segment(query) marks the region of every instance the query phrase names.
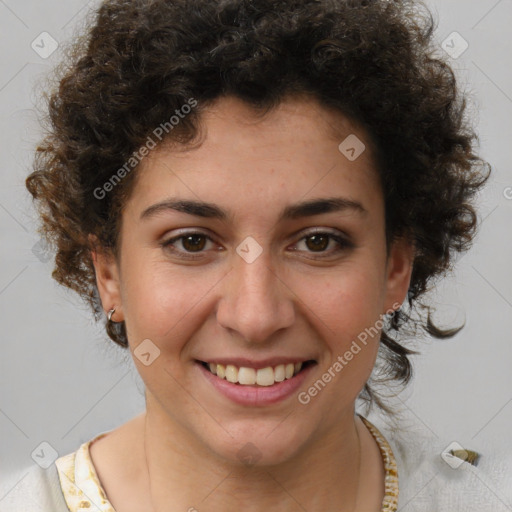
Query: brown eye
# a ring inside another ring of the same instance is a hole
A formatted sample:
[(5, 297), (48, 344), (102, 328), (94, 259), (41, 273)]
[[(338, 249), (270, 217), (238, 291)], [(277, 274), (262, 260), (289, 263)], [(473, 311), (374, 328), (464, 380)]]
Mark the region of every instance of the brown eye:
[(212, 239), (207, 235), (199, 232), (196, 233), (189, 233), (183, 234), (162, 242), (160, 244), (162, 248), (173, 253), (174, 255), (185, 258), (201, 258), (208, 248), (208, 243), (214, 243)]
[[(354, 248), (355, 246), (353, 242), (346, 235), (342, 235), (340, 231), (335, 233), (324, 231), (318, 231), (305, 235), (298, 243), (293, 251), (308, 253), (317, 253), (313, 258), (331, 257)], [(296, 248), (302, 245), (304, 246), (298, 249)]]
[(319, 251), (317, 250), (323, 251), (328, 247), (329, 243), (330, 236), (323, 234), (317, 234), (306, 237), (306, 239), (312, 242), (305, 242), (308, 248), (314, 251)]
[(198, 234), (190, 235), (181, 237), (182, 242), (182, 246), (183, 246), (185, 250), (192, 252), (200, 251), (204, 248), (206, 241), (206, 236)]

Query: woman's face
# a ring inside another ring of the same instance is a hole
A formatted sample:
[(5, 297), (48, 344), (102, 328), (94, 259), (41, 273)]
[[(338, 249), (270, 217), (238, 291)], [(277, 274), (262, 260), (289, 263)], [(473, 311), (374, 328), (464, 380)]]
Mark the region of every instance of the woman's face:
[[(116, 306), (114, 321), (124, 320), (135, 364), (146, 386), (147, 411), (196, 446), (202, 446), (220, 457), (236, 462), (248, 454), (270, 464), (284, 461), (336, 431), (341, 421), (353, 416), (355, 400), (371, 373), (377, 354), (381, 315), (397, 308), (405, 296), (410, 280), (412, 248), (403, 241), (393, 244), (388, 260), (386, 254), (383, 197), (366, 134), (343, 117), (310, 100), (288, 100), (262, 119), (255, 118), (249, 106), (233, 98), (222, 98), (202, 116), (205, 138), (201, 147), (186, 152), (161, 148), (153, 151), (141, 165), (136, 185), (123, 211), (119, 261), (98, 254), (94, 255), (99, 289), (105, 309)], [(203, 363), (224, 364), (233, 383), (210, 372)], [(287, 364), (304, 362), (304, 369), (291, 378), (282, 377)], [(236, 384), (236, 378), (249, 383), (256, 377), (261, 385)], [(173, 207), (179, 202), (190, 203), (185, 212)]]

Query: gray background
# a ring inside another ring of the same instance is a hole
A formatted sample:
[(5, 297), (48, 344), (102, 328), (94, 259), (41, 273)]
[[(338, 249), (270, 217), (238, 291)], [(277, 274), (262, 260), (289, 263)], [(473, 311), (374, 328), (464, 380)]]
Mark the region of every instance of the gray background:
[[(86, 306), (72, 293), (60, 288), (51, 278), (52, 262), (38, 251), (37, 220), (23, 182), (30, 169), (33, 150), (41, 135), (34, 106), (46, 73), (61, 57), (62, 45), (47, 59), (35, 52), (30, 43), (41, 40), (40, 33), (47, 32), (60, 44), (70, 38), (93, 3), (82, 0), (21, 1), (0, 0), (0, 40), (2, 47), (0, 82), (0, 130), (2, 146), (0, 196), (1, 261), (0, 272), (1, 357), (0, 444), (1, 475), (23, 472), (34, 463), (30, 455), (45, 441), (61, 456), (71, 451), (98, 433), (115, 427), (144, 410), (143, 386), (128, 355), (107, 340), (101, 324), (96, 326)], [(480, 135), (481, 155), (493, 165), (494, 177), (479, 199), (482, 224), (474, 249), (460, 259), (456, 272), (442, 283), (433, 299), (443, 307), (436, 319), (445, 324), (466, 320), (466, 328), (452, 340), (426, 342), (421, 345), (422, 356), (415, 359), (415, 378), (408, 389), (396, 398), (396, 404), (437, 435), (457, 441), (470, 449), (487, 440), (509, 442), (512, 423), (512, 346), (510, 339), (512, 312), (511, 236), (512, 206), (511, 126), (512, 112), (512, 37), (510, 33), (512, 1), (435, 0), (428, 3), (439, 21), (437, 36), (441, 52), (445, 39), (457, 51), (461, 41), (450, 36), (455, 30), (470, 45), (462, 55), (451, 60), (470, 99)], [(0, 500), (10, 490), (0, 487)]]

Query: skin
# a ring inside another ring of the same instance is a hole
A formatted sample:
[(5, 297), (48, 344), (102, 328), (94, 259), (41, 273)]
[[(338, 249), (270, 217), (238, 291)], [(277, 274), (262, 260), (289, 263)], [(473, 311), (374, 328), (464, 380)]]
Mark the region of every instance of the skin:
[[(317, 360), (300, 392), (308, 389), (347, 350), (358, 335), (405, 299), (411, 276), (414, 251), (408, 240), (396, 240), (386, 258), (383, 196), (367, 134), (353, 122), (309, 98), (289, 98), (261, 119), (239, 99), (220, 98), (202, 117), (203, 144), (186, 152), (170, 145), (153, 151), (141, 165), (135, 186), (123, 210), (119, 258), (97, 250), (93, 254), (99, 292), (106, 311), (115, 306), (114, 322), (125, 320), (131, 352), (147, 338), (160, 349), (160, 355), (147, 367), (134, 355), (134, 362), (146, 386), (146, 412), (91, 445), (91, 455), (104, 489), (117, 512), (145, 511), (232, 510), (242, 506), (247, 512), (277, 510), (379, 511), (384, 491), (382, 462), (376, 443), (355, 413), (355, 401), (375, 365), (379, 336), (370, 339), (360, 352), (305, 406), (298, 401), (296, 394), (272, 406), (252, 407), (237, 405), (222, 395), (197, 371), (196, 359), (207, 361), (217, 357), (245, 357), (256, 359), (281, 355)], [(282, 221), (278, 218), (283, 207), (302, 201), (341, 196), (360, 203), (367, 213), (351, 209)], [(170, 197), (211, 202), (233, 214), (225, 220), (203, 218), (168, 209), (141, 220), (143, 210)], [(188, 252), (199, 259), (185, 259), (189, 245), (174, 241), (175, 252), (159, 243), (182, 234), (179, 229), (206, 234), (213, 240), (199, 238), (202, 252)], [(309, 237), (314, 229), (343, 234), (353, 245), (339, 248), (332, 237), (318, 251)], [(366, 150), (352, 162), (337, 147), (351, 133), (366, 144)], [(264, 250), (250, 265), (235, 250), (250, 235)], [(248, 441), (257, 447), (261, 458), (252, 466), (245, 465), (237, 454)]]

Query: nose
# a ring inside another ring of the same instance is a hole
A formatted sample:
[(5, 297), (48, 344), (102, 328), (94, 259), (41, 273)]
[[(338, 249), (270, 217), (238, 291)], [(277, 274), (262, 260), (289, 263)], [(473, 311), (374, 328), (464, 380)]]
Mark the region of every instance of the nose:
[(295, 313), (293, 301), (294, 294), (274, 268), (266, 250), (254, 261), (250, 264), (236, 254), (233, 267), (224, 283), (223, 294), (217, 309), (217, 321), (233, 335), (237, 336), (249, 343), (260, 343), (268, 342), (276, 332), (291, 326), (294, 321)]

